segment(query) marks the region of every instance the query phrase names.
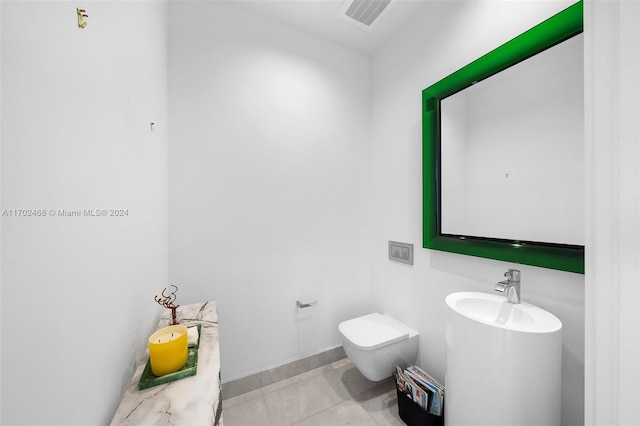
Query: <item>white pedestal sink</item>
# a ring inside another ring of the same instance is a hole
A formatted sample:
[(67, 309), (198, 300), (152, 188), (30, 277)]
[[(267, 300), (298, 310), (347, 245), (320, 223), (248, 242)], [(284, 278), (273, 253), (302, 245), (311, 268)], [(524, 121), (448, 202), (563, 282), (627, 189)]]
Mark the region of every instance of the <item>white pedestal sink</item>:
[(561, 425), (561, 382), (562, 324), (559, 319), (549, 312), (524, 302), (518, 304), (508, 303), (505, 296), (472, 292), (461, 292), (447, 295), (446, 340), (447, 347), (445, 421), (448, 426), (469, 425), (513, 426), (522, 425)]

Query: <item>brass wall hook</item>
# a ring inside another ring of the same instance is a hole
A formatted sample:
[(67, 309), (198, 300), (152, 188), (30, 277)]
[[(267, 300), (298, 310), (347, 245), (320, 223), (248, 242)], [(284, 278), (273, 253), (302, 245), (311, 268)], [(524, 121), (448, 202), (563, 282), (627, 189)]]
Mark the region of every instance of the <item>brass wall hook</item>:
[(87, 21), (86, 23), (83, 19), (88, 17), (87, 13), (86, 15), (86, 10), (78, 8), (77, 9), (78, 28), (84, 29), (87, 25)]

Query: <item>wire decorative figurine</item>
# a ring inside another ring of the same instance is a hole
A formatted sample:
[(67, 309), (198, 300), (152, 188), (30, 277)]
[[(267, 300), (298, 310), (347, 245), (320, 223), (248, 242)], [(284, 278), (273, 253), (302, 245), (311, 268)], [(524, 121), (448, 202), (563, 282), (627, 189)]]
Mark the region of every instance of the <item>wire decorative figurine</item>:
[(165, 291), (167, 291), (167, 288), (163, 289), (162, 294), (162, 298), (157, 295), (155, 297), (155, 301), (159, 304), (166, 308), (171, 310), (172, 321), (170, 325), (177, 325), (176, 310), (179, 306), (174, 303), (176, 299), (176, 294), (178, 287), (174, 285), (171, 285), (175, 290), (168, 295), (165, 295)]

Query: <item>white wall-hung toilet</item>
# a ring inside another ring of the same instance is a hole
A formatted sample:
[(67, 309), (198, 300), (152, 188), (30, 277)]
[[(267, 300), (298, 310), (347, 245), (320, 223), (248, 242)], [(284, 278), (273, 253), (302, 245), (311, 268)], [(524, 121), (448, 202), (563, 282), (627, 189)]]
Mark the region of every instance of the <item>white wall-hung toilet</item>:
[(405, 367), (416, 362), (419, 336), (418, 332), (389, 316), (385, 314), (373, 313), (341, 322), (338, 327), (342, 338), (343, 347), (348, 357), (360, 372), (368, 379), (372, 381), (379, 381), (388, 377), (394, 372), (396, 366)]

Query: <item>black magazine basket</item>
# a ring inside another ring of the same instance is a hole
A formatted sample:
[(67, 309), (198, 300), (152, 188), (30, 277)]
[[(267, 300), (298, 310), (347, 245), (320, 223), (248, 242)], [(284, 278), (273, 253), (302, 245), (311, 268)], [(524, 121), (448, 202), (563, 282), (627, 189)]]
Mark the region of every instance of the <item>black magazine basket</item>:
[[(407, 426), (444, 426), (444, 415), (440, 416), (433, 415), (424, 410), (406, 394), (398, 389), (396, 384), (396, 388), (399, 416)], [(394, 372), (394, 379), (396, 376)], [(444, 411), (444, 405), (443, 407), (443, 413)]]

